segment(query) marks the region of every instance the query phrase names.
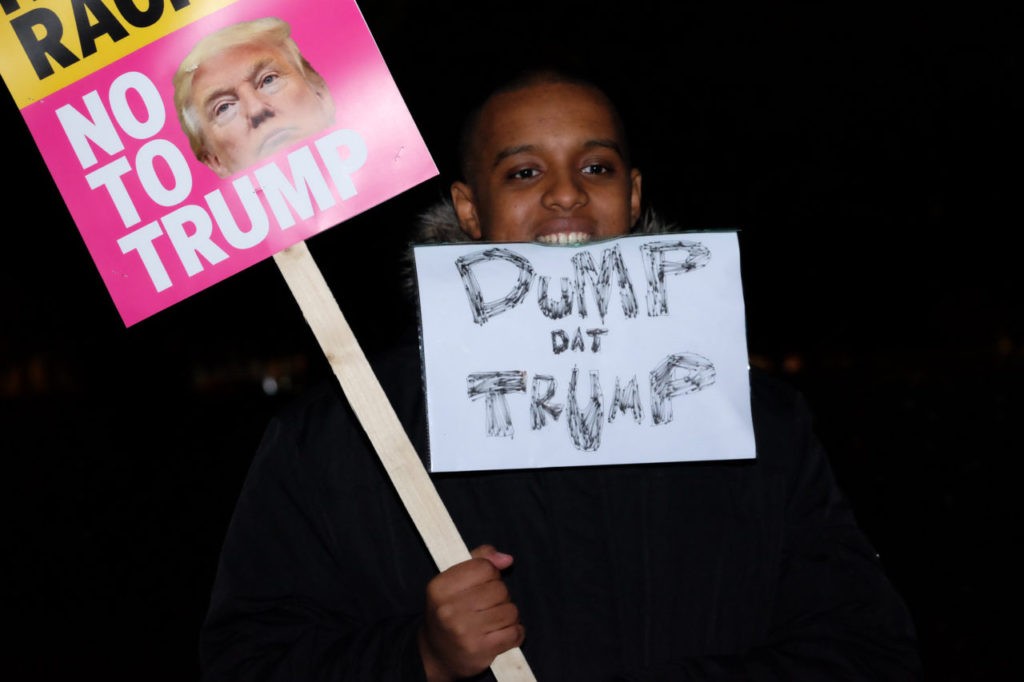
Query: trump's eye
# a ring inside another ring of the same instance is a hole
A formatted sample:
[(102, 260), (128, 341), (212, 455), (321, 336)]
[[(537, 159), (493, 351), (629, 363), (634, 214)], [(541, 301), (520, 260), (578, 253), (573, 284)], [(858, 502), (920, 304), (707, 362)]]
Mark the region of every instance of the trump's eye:
[(210, 115), (213, 120), (218, 123), (225, 123), (233, 117), (236, 110), (236, 101), (232, 99), (225, 99), (215, 102), (210, 108)]
[(273, 93), (280, 89), (283, 83), (280, 72), (266, 72), (261, 75), (257, 82), (257, 88), (261, 91), (269, 93)]

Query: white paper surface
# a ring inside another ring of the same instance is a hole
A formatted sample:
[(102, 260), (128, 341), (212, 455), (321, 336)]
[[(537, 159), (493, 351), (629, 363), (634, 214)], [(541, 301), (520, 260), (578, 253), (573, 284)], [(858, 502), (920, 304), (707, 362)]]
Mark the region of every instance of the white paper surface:
[(431, 471), (460, 471), (749, 458), (755, 457), (749, 393), (748, 361), (737, 233), (729, 231), (622, 237), (575, 247), (519, 243), (482, 243), (415, 246), (427, 404)]

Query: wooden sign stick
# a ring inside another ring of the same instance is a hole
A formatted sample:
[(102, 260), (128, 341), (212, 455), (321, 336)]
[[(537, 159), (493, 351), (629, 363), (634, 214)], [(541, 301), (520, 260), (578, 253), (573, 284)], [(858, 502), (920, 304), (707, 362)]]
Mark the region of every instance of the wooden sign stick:
[[(305, 243), (300, 242), (275, 254), (274, 258), (336, 376), (342, 389), (374, 447), (390, 478), (439, 569), (443, 570), (471, 556), (406, 433)], [(535, 682), (534, 676), (518, 646), (498, 656), (490, 666), (498, 682)]]

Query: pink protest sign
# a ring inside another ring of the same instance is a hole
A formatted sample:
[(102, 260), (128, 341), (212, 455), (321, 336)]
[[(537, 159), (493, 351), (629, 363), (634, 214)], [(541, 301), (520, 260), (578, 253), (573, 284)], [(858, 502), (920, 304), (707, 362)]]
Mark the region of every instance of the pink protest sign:
[(290, 246), (370, 208), (436, 175), (437, 169), (355, 2), (330, 0), (168, 0), (142, 12), (130, 3), (91, 3), (95, 23), (66, 9), (67, 2), (0, 3), (8, 21), (0, 34), (5, 79), (125, 324), (130, 326)]

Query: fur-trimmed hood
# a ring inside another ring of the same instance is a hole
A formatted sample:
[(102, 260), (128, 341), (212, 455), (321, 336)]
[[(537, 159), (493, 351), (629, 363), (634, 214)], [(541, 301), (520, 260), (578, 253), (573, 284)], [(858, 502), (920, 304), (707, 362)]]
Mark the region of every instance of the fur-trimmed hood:
[[(459, 243), (473, 241), (461, 230), (451, 201), (446, 199), (438, 202), (420, 215), (413, 240), (414, 244), (432, 244)], [(645, 209), (630, 234), (659, 234), (679, 231), (678, 225), (665, 221), (650, 209)]]
[[(415, 297), (416, 285), (412, 246), (422, 244), (441, 244), (464, 243), (473, 241), (459, 226), (454, 208), (450, 200), (445, 199), (438, 202), (419, 215), (411, 245), (404, 254), (402, 268), (403, 282), (407, 292)], [(660, 234), (676, 232), (681, 229), (675, 224), (664, 220), (650, 208), (644, 210), (629, 234)]]

